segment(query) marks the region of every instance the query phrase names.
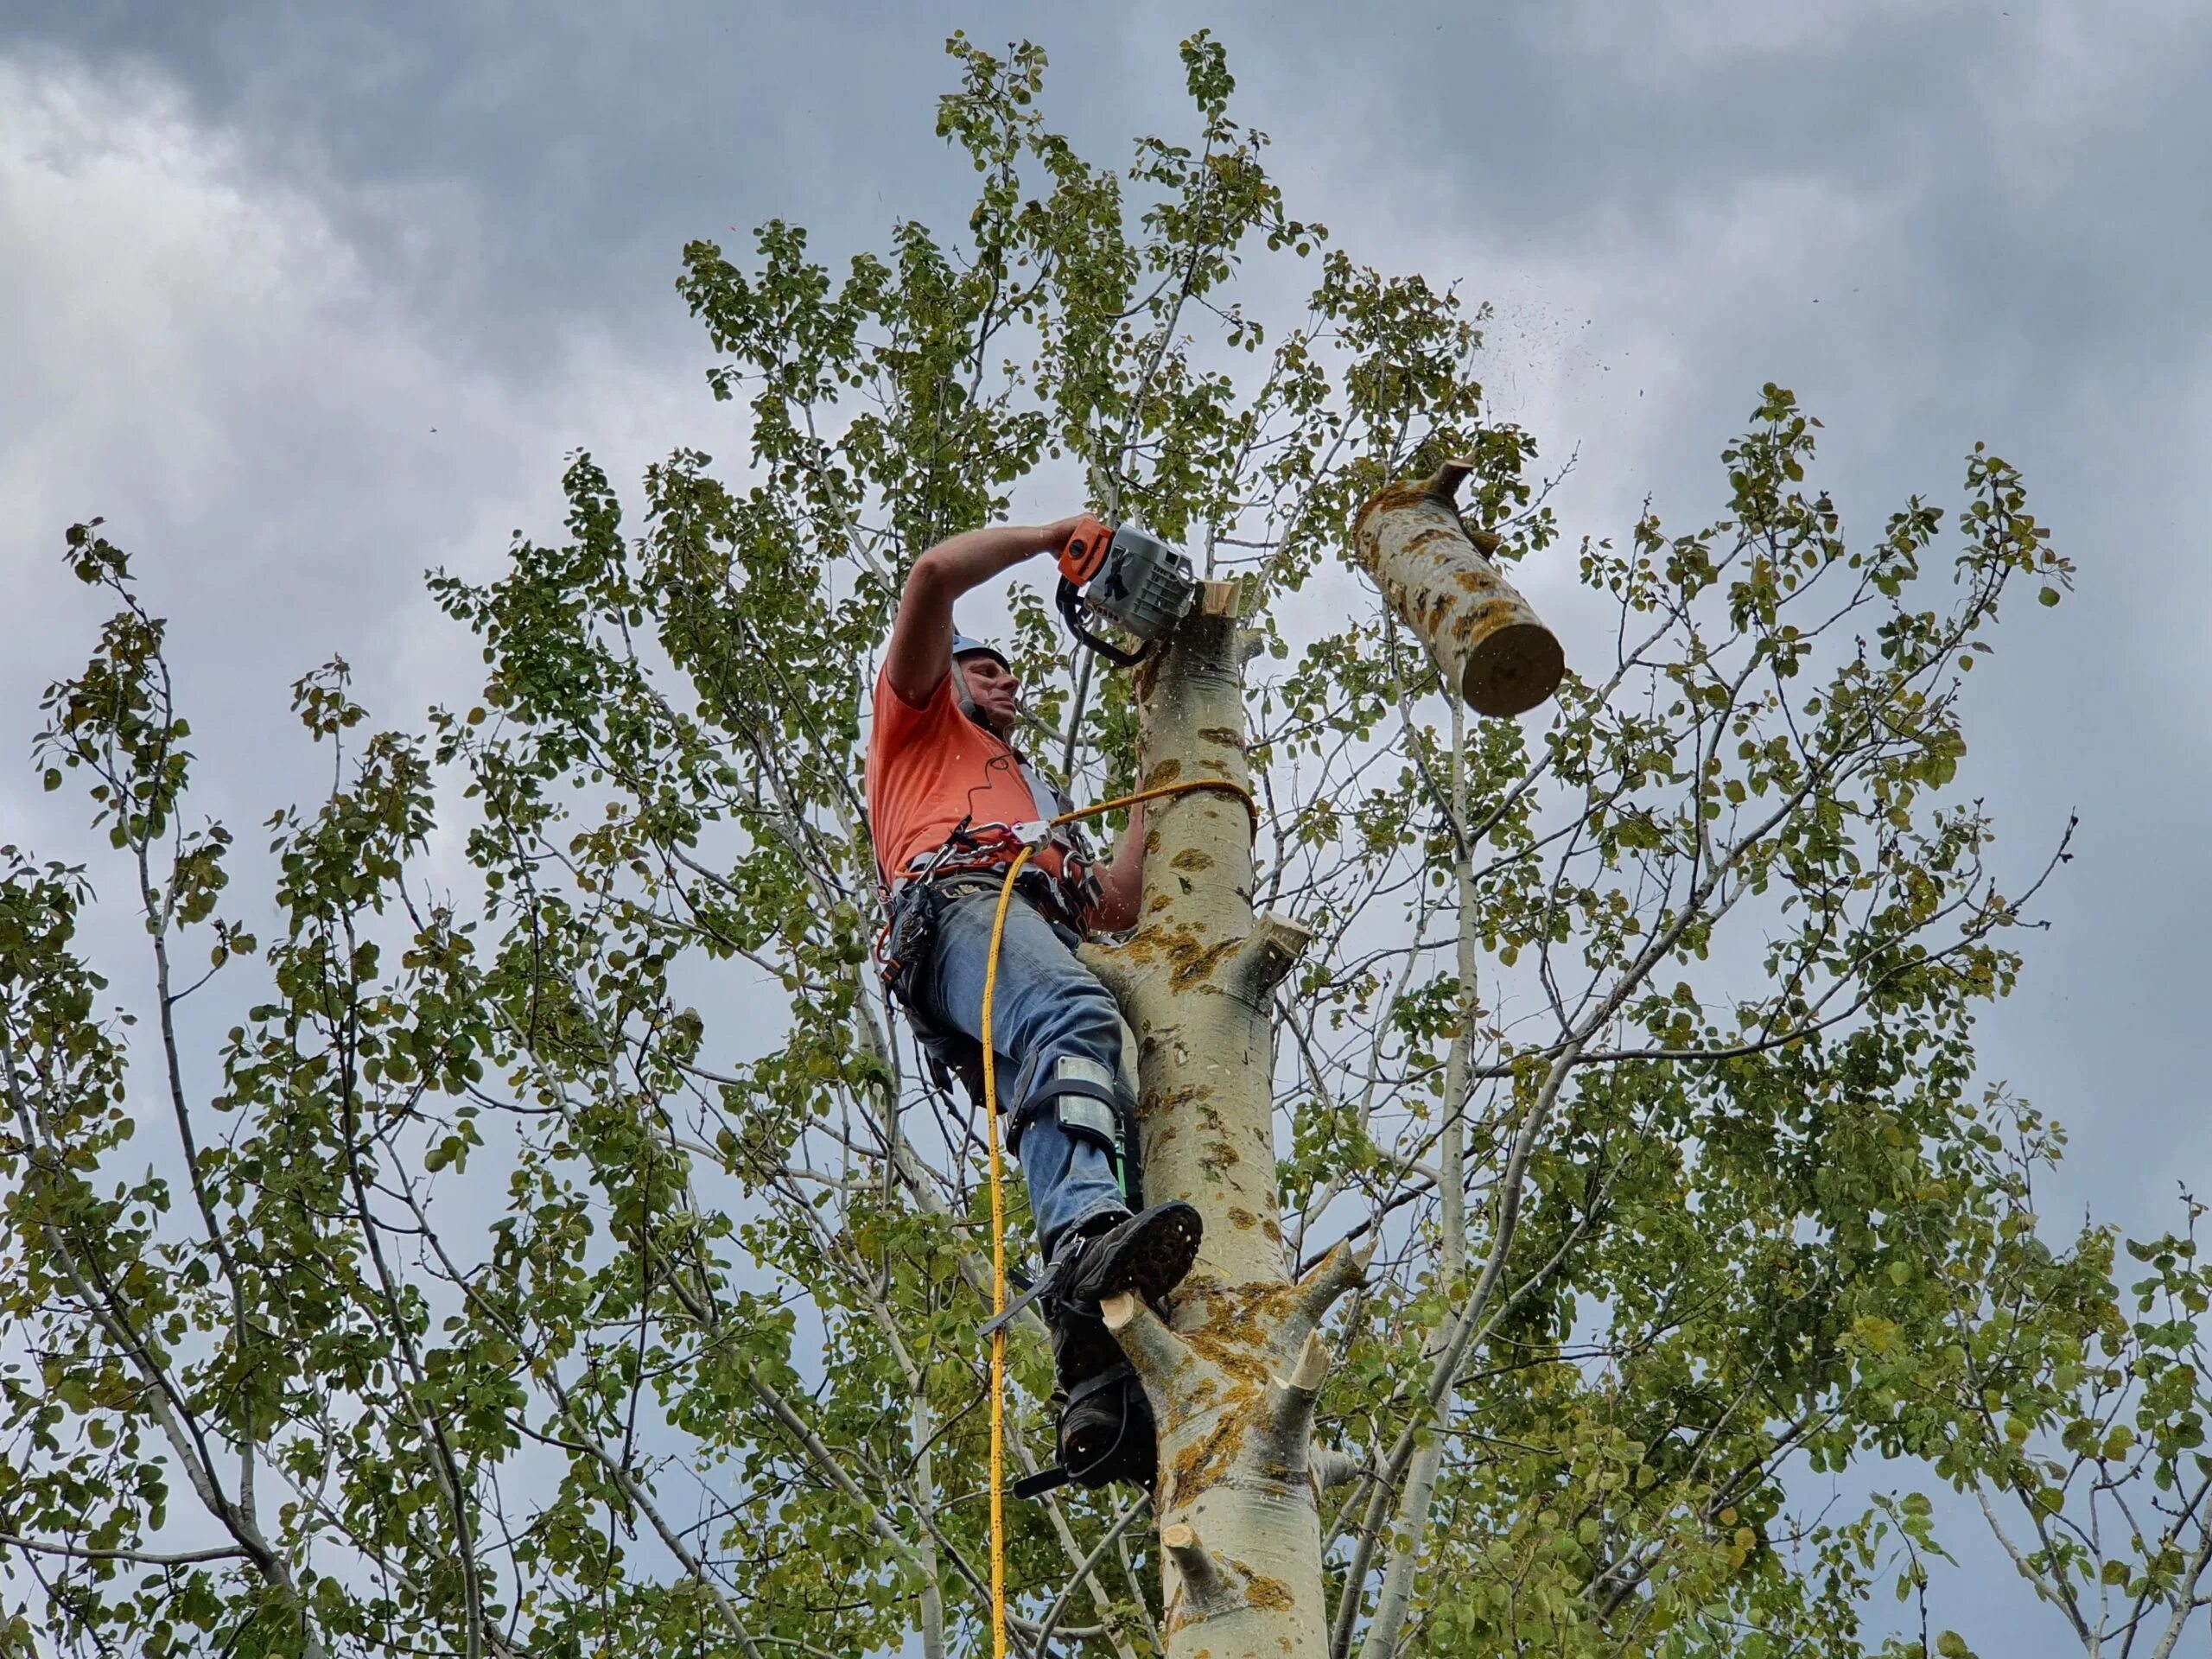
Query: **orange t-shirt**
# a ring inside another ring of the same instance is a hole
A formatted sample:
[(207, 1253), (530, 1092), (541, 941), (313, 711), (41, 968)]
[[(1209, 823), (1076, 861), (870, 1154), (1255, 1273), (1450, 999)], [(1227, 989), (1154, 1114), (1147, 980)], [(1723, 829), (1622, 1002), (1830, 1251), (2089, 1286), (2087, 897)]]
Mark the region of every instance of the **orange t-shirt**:
[[(961, 711), (949, 672), (924, 708), (907, 704), (880, 672), (874, 689), (873, 727), (866, 764), (866, 791), (879, 869), (887, 882), (907, 871), (915, 859), (937, 851), (965, 816), (975, 831), (987, 825), (1012, 826), (1036, 821), (1052, 810), (1034, 802), (1014, 749)], [(1060, 849), (1047, 845), (1032, 861), (1057, 875), (1063, 863)]]

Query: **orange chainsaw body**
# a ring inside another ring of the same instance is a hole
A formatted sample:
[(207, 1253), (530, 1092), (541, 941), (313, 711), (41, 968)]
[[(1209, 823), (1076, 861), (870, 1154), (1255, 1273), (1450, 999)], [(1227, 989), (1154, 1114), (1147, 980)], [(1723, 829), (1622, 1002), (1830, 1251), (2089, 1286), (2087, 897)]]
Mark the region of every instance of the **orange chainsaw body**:
[(1079, 585), (1088, 582), (1102, 568), (1112, 545), (1115, 533), (1114, 528), (1096, 518), (1085, 517), (1069, 537), (1059, 555), (1058, 568), (1062, 576)]

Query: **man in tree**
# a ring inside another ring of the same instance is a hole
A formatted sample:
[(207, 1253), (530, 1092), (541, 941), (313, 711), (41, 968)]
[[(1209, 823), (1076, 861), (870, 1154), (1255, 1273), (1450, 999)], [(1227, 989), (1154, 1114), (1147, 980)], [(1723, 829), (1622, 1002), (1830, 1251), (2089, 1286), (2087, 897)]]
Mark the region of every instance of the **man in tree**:
[(1109, 861), (1099, 867), (1071, 827), (1049, 827), (1065, 805), (1009, 741), (1018, 715), (1018, 682), (1002, 652), (955, 632), (952, 610), (957, 597), (1027, 558), (1058, 551), (1082, 521), (1078, 516), (1041, 526), (996, 526), (959, 534), (925, 552), (910, 573), (875, 691), (866, 785), (880, 874), (891, 895), (889, 974), (925, 1043), (970, 1077), (980, 1063), (982, 1004), (997, 899), (1006, 871), (1025, 842), (1038, 847), (1007, 910), (992, 1007), (1007, 1144), (1021, 1161), (1046, 1269), (1033, 1292), (1053, 1327), (1063, 1467), (1084, 1484), (1150, 1477), (1154, 1434), (1144, 1395), (1098, 1318), (1099, 1300), (1124, 1291), (1157, 1299), (1180, 1281), (1193, 1262), (1202, 1230), (1197, 1210), (1179, 1201), (1139, 1210), (1133, 1157), (1135, 1102), (1124, 1075), (1121, 1015), (1110, 995), (1072, 952), (1088, 931), (1123, 930), (1136, 920), (1144, 855), (1141, 803)]

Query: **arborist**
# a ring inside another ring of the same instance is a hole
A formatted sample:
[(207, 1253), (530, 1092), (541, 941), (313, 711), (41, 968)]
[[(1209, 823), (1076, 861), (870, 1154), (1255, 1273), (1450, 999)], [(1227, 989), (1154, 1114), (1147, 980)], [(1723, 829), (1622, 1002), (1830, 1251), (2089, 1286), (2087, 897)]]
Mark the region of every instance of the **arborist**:
[(1053, 1331), (1061, 1477), (1096, 1486), (1116, 1478), (1150, 1482), (1156, 1437), (1146, 1395), (1099, 1317), (1100, 1299), (1126, 1292), (1157, 1300), (1188, 1273), (1202, 1236), (1198, 1211), (1184, 1202), (1141, 1206), (1134, 1096), (1122, 1052), (1122, 1024), (1114, 999), (1074, 953), (1086, 936), (1133, 926), (1141, 895), (1144, 830), (1141, 802), (1109, 860), (1096, 860), (1074, 826), (1050, 827), (1068, 804), (1014, 747), (1020, 686), (1004, 652), (955, 632), (954, 601), (1027, 559), (1062, 551), (1092, 520), (1077, 517), (1040, 526), (1001, 525), (960, 533), (923, 553), (908, 576), (874, 694), (866, 777), (868, 814), (889, 916), (882, 953), (886, 979), (936, 1066), (959, 1073), (980, 1103), (982, 1011), (993, 925), (1001, 880), (1024, 844), (1035, 848), (1016, 885), (999, 950), (992, 1023), (1006, 1141), (1023, 1170), (1045, 1268), (1030, 1291), (1001, 1319), (1034, 1300)]

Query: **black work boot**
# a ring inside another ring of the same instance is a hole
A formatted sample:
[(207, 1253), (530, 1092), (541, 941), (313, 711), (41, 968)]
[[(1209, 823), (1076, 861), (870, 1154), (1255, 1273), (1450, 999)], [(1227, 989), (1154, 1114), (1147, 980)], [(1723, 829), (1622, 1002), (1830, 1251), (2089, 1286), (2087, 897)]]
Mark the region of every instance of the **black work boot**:
[(1052, 1400), (1056, 1408), (1083, 1383), (1125, 1363), (1125, 1357), (1117, 1342), (1099, 1319), (1056, 1307), (1051, 1312), (1050, 1325), (1057, 1388)]
[(1102, 1299), (1128, 1292), (1151, 1301), (1164, 1296), (1184, 1279), (1194, 1262), (1202, 1235), (1202, 1221), (1194, 1206), (1179, 1200), (1152, 1205), (1100, 1231), (1089, 1233), (1060, 1247), (1067, 1259), (1058, 1268), (1055, 1301), (1077, 1314), (1096, 1317)]
[(1136, 1214), (1112, 1213), (1096, 1218), (1084, 1233), (1065, 1236), (1054, 1244), (1047, 1272), (1031, 1295), (1039, 1295), (1052, 1332), (1057, 1388), (1051, 1402), (1057, 1414), (1059, 1465), (1014, 1484), (1016, 1496), (1036, 1497), (1067, 1480), (1094, 1489), (1121, 1479), (1150, 1489), (1157, 1472), (1157, 1432), (1153, 1411), (1141, 1383), (1102, 1319), (1098, 1304), (1103, 1297), (1128, 1293), (1157, 1300), (1180, 1282), (1193, 1262), (1202, 1232), (1200, 1217), (1189, 1204), (1171, 1201)]
[(1147, 1395), (1114, 1338), (1098, 1319), (1063, 1308), (1056, 1310), (1052, 1327), (1058, 1387), (1050, 1402), (1056, 1414), (1058, 1459), (1068, 1479), (1091, 1489), (1121, 1479), (1149, 1489), (1156, 1475), (1157, 1432)]
[(1094, 1489), (1120, 1479), (1149, 1490), (1157, 1473), (1156, 1422), (1145, 1389), (1099, 1317), (1098, 1304), (1105, 1297), (1128, 1292), (1154, 1301), (1173, 1288), (1190, 1270), (1202, 1235), (1201, 1217), (1192, 1205), (1178, 1201), (1152, 1206), (1136, 1215), (1109, 1218), (1094, 1231), (1067, 1242), (1051, 1310), (1057, 1374), (1058, 1446), (1061, 1465), (1075, 1483)]
[(1051, 1245), (1048, 1264), (1035, 1283), (980, 1327), (986, 1338), (1002, 1329), (1033, 1302), (1055, 1326), (1068, 1319), (1100, 1320), (1100, 1299), (1128, 1291), (1155, 1300), (1180, 1282), (1193, 1262), (1203, 1227), (1197, 1211), (1187, 1203), (1173, 1202), (1154, 1206), (1133, 1217), (1117, 1209), (1091, 1219), (1081, 1232), (1067, 1231)]
[(1157, 1475), (1157, 1429), (1147, 1396), (1131, 1368), (1125, 1362), (1083, 1382), (1060, 1404), (1058, 1421), (1058, 1452), (1068, 1480), (1094, 1489), (1120, 1479), (1149, 1490)]

